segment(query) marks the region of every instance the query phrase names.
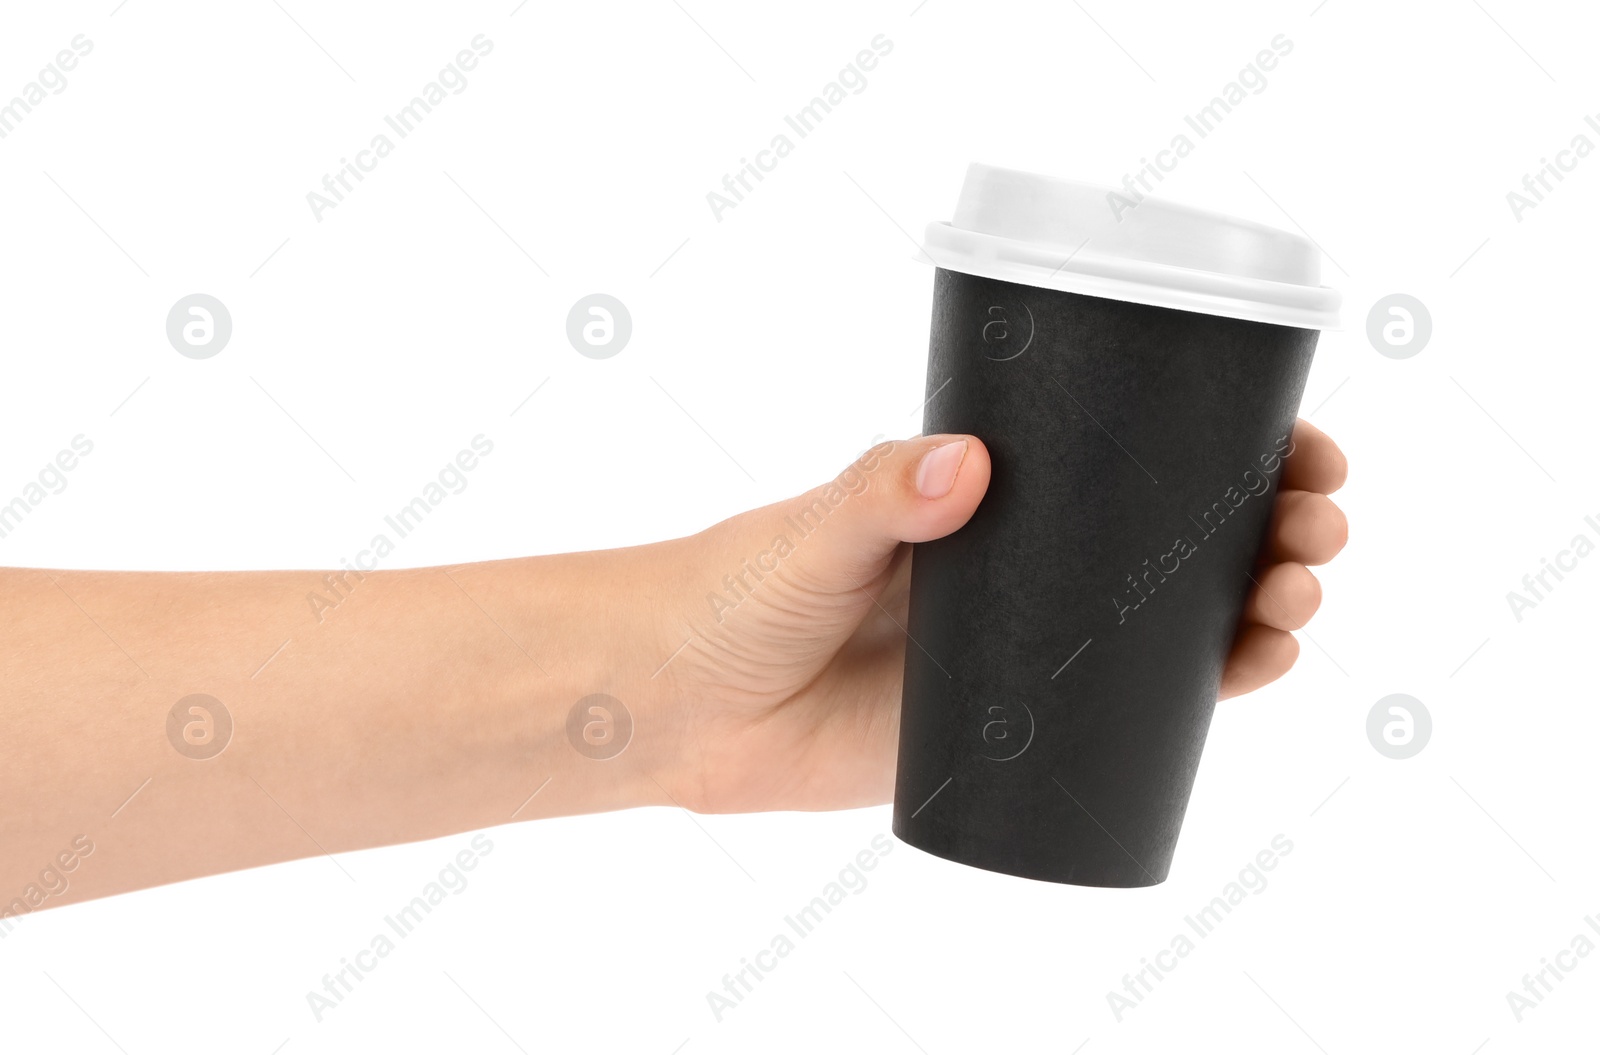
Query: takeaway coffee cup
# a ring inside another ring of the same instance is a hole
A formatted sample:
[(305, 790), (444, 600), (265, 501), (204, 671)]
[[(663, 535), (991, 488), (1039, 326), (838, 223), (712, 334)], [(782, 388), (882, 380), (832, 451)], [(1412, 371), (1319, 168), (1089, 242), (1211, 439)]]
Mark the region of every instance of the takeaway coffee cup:
[(1337, 325), (1338, 293), (1320, 285), (1318, 251), (1307, 239), (1263, 225), (1105, 188), (977, 164), (969, 169), (952, 222), (929, 225), (922, 251), (936, 264), (924, 432), (976, 434), (988, 447), (994, 468), (987, 495), (966, 527), (914, 549), (894, 823), (899, 838), (930, 853), (992, 871), (1079, 885), (1130, 887), (1160, 883), (1168, 873), (1229, 651), (1268, 523), (1319, 330)]

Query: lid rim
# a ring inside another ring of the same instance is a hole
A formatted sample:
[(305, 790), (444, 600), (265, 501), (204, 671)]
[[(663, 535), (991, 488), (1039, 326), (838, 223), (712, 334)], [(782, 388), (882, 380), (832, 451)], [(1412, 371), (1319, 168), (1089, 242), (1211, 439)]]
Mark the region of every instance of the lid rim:
[[(1091, 196), (1109, 193), (1111, 188), (973, 163), (969, 168), (954, 220), (927, 224), (920, 257), (946, 270), (1030, 286), (1265, 323), (1319, 330), (1339, 329), (1342, 298), (1338, 290), (1318, 283), (1320, 251), (1308, 240), (1280, 228), (1187, 205), (1162, 201), (1133, 226), (1111, 225), (1088, 206)], [(1242, 248), (1228, 244), (1228, 233), (1246, 228), (1264, 239), (1282, 238), (1283, 253), (1259, 240)], [(1184, 222), (1168, 223), (1167, 217), (1180, 215)], [(1018, 237), (1038, 230), (1044, 237)], [(1097, 237), (1101, 245), (1083, 251)], [(963, 216), (969, 226), (956, 226)]]

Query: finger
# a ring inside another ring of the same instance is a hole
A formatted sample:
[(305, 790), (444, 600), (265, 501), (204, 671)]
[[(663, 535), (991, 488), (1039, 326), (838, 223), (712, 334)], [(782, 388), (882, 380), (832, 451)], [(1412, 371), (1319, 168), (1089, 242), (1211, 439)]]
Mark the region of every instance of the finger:
[(1267, 549), (1274, 562), (1285, 561), (1314, 565), (1327, 563), (1343, 549), (1348, 539), (1348, 522), (1342, 510), (1326, 495), (1306, 491), (1293, 490), (1279, 492)]
[(1225, 665), (1218, 699), (1225, 699), (1253, 691), (1278, 679), (1293, 666), (1299, 651), (1298, 641), (1288, 632), (1253, 623), (1242, 628)]
[(1329, 495), (1343, 486), (1347, 476), (1348, 463), (1343, 453), (1330, 437), (1302, 418), (1296, 422), (1291, 438), (1292, 446), (1290, 454), (1286, 457), (1281, 487), (1286, 490), (1300, 490)]
[(903, 542), (922, 542), (948, 535), (970, 520), (989, 483), (990, 463), (987, 449), (975, 436), (937, 435), (879, 444), (866, 452), (834, 479), (795, 498), (742, 515), (732, 523), (751, 545), (770, 547), (783, 540), (772, 563), (781, 562), (786, 578), (819, 593), (851, 593), (867, 582), (884, 576)]
[(1246, 623), (1255, 623), (1279, 630), (1296, 630), (1304, 626), (1320, 606), (1322, 593), (1319, 581), (1303, 564), (1289, 562), (1275, 565), (1256, 577), (1256, 584), (1247, 602), (1244, 617)]

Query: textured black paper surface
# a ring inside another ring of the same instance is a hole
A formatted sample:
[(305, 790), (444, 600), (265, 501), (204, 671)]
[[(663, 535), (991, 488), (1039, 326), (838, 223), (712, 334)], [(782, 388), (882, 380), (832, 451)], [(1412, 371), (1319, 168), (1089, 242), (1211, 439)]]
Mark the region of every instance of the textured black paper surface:
[(894, 821), (900, 839), (934, 854), (990, 870), (1057, 882), (1118, 887), (1153, 885), (1167, 876), (1233, 637), (1268, 522), (1317, 336), (1317, 332), (1035, 288), (938, 269), (935, 284), (924, 432), (976, 434), (993, 458), (992, 483), (974, 518), (953, 536), (915, 546)]

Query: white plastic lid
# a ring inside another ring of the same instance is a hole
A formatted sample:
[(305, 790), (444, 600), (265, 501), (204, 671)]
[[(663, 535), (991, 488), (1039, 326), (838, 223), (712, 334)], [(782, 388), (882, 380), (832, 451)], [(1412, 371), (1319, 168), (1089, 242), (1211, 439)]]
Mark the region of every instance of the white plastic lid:
[(1320, 250), (1305, 237), (1261, 224), (1146, 196), (1138, 201), (1127, 191), (974, 163), (968, 169), (953, 220), (928, 224), (923, 251), (936, 266), (947, 270), (1033, 286), (1221, 316), (1312, 329), (1337, 329), (1340, 292), (1320, 284)]

